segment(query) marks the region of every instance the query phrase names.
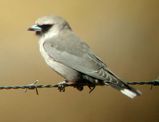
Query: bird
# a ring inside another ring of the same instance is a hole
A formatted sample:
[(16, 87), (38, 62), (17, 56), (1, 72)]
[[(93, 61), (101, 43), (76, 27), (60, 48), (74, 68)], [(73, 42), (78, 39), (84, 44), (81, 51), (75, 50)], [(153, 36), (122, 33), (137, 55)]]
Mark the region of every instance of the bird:
[(141, 95), (141, 92), (132, 87), (128, 85), (110, 70), (104, 62), (93, 52), (85, 41), (84, 41), (78, 36), (75, 33), (72, 29), (69, 23), (63, 18), (62, 17), (53, 15), (54, 16), (44, 16), (37, 19), (33, 25), (28, 28), (29, 31), (34, 31), (36, 36), (39, 38), (39, 49), (41, 54), (48, 66), (60, 75), (65, 79), (64, 82), (68, 83), (77, 84), (77, 89), (81, 90), (84, 88), (79, 85), (79, 87), (78, 88), (78, 84), (82, 83), (83, 81), (92, 84), (96, 83), (97, 81), (108, 85), (114, 88), (130, 98), (133, 98)]

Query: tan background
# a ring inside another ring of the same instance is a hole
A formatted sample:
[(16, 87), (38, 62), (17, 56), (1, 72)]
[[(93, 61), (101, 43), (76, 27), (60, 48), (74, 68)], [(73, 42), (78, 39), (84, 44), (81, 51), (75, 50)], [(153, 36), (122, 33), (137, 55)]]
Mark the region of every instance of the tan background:
[[(62, 80), (62, 78), (50, 69), (48, 67), (44, 62), (38, 51), (38, 42), (33, 33), (26, 31), (28, 27), (32, 25), (37, 18), (46, 15), (52, 15), (52, 14), (61, 16), (68, 20), (74, 30), (82, 39), (87, 40), (87, 42), (98, 56), (102, 58), (114, 72), (124, 80), (148, 80), (155, 79), (159, 74), (159, 4), (158, 0), (33, 0), (16, 0), (12, 1), (6, 0), (1, 0), (0, 3), (0, 79), (0, 85), (19, 85), (31, 83), (37, 79), (41, 81), (40, 84), (49, 84), (58, 82)], [(132, 100), (109, 87), (97, 87), (95, 91), (91, 94), (88, 94), (88, 87), (82, 93), (72, 88), (66, 89), (66, 93), (60, 93), (55, 89), (39, 89), (40, 96), (36, 96), (35, 91), (29, 91), (25, 94), (23, 90), (12, 90), (8, 91), (4, 90), (0, 90), (0, 122), (107, 122), (159, 122), (159, 88), (155, 87), (152, 91), (149, 86), (138, 86), (137, 88), (144, 92), (142, 96)]]

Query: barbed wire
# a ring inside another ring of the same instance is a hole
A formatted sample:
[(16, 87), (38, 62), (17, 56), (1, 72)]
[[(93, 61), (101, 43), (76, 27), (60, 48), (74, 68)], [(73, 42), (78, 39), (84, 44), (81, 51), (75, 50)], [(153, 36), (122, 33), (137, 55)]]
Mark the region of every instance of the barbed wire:
[(152, 81), (139, 81), (127, 82), (128, 85), (148, 85), (155, 86), (159, 86), (159, 80), (156, 80)]
[[(25, 89), (25, 91), (30, 90), (35, 90), (37, 95), (39, 94), (38, 89), (41, 88), (58, 88), (58, 90), (63, 92), (65, 91), (65, 87), (73, 87), (77, 88), (80, 90), (84, 89), (83, 88), (83, 86), (88, 86), (90, 88), (90, 92), (92, 92), (96, 86), (103, 86), (108, 84), (104, 83), (98, 82), (91, 84), (93, 83), (83, 82), (79, 84), (69, 84), (62, 82), (55, 84), (41, 85), (43, 84), (36, 84), (40, 81), (37, 80), (33, 82), (33, 83), (25, 85), (21, 85), (9, 86), (0, 86), (0, 90), (4, 90), (4, 89), (8, 90), (15, 89)], [(153, 81), (141, 81), (125, 82), (129, 85), (150, 85), (152, 89), (152, 86), (159, 86), (159, 80), (155, 80)], [(80, 89), (78, 88), (82, 88)]]

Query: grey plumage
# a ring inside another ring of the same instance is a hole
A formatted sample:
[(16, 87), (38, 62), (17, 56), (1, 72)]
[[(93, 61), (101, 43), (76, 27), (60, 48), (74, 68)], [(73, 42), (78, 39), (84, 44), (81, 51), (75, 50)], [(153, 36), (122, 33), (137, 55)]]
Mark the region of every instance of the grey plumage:
[(40, 44), (40, 51), (46, 62), (49, 66), (61, 75), (68, 81), (70, 81), (76, 83), (81, 81), (79, 80), (87, 80), (82, 76), (87, 76), (91, 79), (94, 79), (92, 80), (88, 82), (94, 82), (93, 80), (97, 80), (104, 81), (121, 92), (131, 98), (136, 97), (134, 96), (140, 95), (140, 92), (129, 86), (122, 81), (108, 69), (106, 65), (91, 51), (88, 45), (84, 42), (72, 31), (70, 26), (69, 25), (63, 18), (55, 16), (47, 16), (41, 18), (36, 21), (36, 28), (35, 25), (29, 29), (35, 31), (36, 31), (37, 35), (41, 36), (40, 37), (39, 46)]

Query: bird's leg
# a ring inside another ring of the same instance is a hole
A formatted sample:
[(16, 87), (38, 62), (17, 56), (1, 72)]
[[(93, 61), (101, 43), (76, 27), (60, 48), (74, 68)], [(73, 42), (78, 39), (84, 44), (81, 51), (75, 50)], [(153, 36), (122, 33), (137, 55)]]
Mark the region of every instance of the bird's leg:
[(80, 91), (84, 90), (83, 89), (83, 85), (84, 86), (83, 82), (80, 81), (76, 81), (73, 85), (73, 87)]
[(77, 85), (76, 83), (74, 87), (76, 88), (80, 91), (82, 91), (84, 87), (83, 88), (83, 84), (77, 83)]
[(94, 90), (96, 86), (94, 85), (95, 86), (90, 85), (92, 86), (88, 86), (90, 90), (89, 93), (90, 93)]
[(67, 83), (67, 81), (65, 80), (63, 81), (58, 83), (58, 90), (61, 92), (65, 92), (65, 87)]
[(84, 83), (88, 86), (90, 90), (89, 93), (91, 93), (95, 88), (98, 83), (99, 85), (99, 80), (97, 79), (95, 79), (87, 75), (83, 75)]
[(90, 82), (92, 83), (88, 84), (88, 88), (90, 89), (89, 93), (90, 93), (95, 89), (96, 85), (97, 83), (98, 85), (98, 80), (96, 79), (92, 81)]

